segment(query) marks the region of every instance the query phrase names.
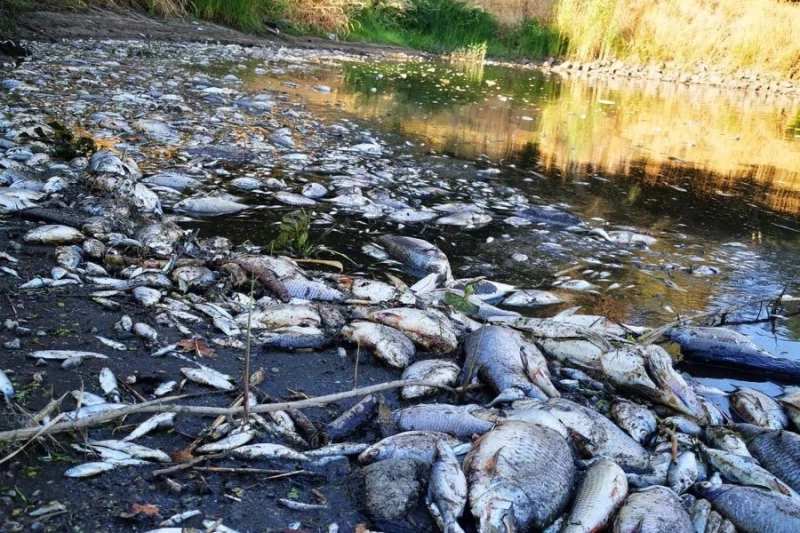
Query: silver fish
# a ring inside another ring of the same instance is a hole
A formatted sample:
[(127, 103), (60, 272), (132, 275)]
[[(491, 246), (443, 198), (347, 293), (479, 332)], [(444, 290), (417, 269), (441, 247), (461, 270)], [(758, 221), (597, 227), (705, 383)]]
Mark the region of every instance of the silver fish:
[(790, 431), (776, 431), (745, 424), (736, 424), (735, 429), (740, 433), (747, 443), (747, 448), (765, 469), (778, 477), (796, 491), (800, 493), (800, 435)]
[(789, 417), (796, 428), (800, 428), (800, 387), (788, 387), (784, 390), (784, 394), (780, 397), (780, 401), (786, 409)]
[(113, 402), (119, 402), (120, 398), (116, 376), (113, 373), (108, 367), (104, 367), (99, 374), (100, 385), (106, 396)]
[(691, 514), (691, 518), (694, 528), (694, 533), (705, 533), (709, 515), (711, 511), (711, 505), (709, 501), (704, 499), (698, 499), (692, 509)]
[(788, 424), (788, 419), (781, 406), (771, 398), (763, 393), (753, 389), (741, 388), (731, 395), (730, 399), (732, 408), (739, 417), (746, 422), (752, 424), (762, 427), (778, 430), (784, 429)]
[(64, 414), (67, 420), (79, 420), (121, 409), (128, 407), (130, 406), (126, 404), (116, 403), (101, 403), (103, 404), (90, 405), (81, 407), (78, 411), (66, 412)]
[(709, 426), (705, 428), (704, 435), (707, 442), (714, 448), (737, 454), (746, 457), (750, 457), (751, 455), (744, 440), (735, 432), (726, 427), (718, 426)]
[(513, 327), (532, 334), (537, 345), (544, 353), (560, 361), (570, 363), (586, 369), (598, 369), (600, 361), (602, 355), (612, 350), (613, 346), (600, 335), (585, 328), (549, 319), (539, 319), (523, 318), (508, 324)]
[(145, 340), (152, 342), (156, 342), (158, 338), (158, 334), (156, 330), (152, 327), (142, 322), (137, 322), (133, 327), (133, 332)]
[(579, 488), (572, 508), (561, 533), (590, 533), (602, 530), (611, 518), (616, 509), (623, 503), (628, 493), (628, 482), (625, 474), (619, 466), (611, 460), (606, 458), (601, 458), (589, 467)]
[(86, 238), (82, 232), (72, 227), (61, 225), (45, 225), (33, 229), (29, 231), (23, 236), (23, 240), (28, 243), (49, 244), (65, 244), (80, 243)]
[(133, 289), (132, 293), (134, 298), (144, 307), (151, 307), (155, 305), (160, 301), (162, 296), (161, 291), (156, 289), (144, 286), (140, 286)]
[(435, 211), (427, 209), (419, 209), (407, 208), (393, 211), (388, 217), (391, 221), (404, 224), (410, 224), (427, 222), (441, 215)]
[(650, 410), (643, 406), (635, 403), (623, 400), (617, 399), (611, 409), (611, 415), (616, 424), (628, 433), (635, 440), (640, 443), (647, 441), (655, 432), (657, 428), (657, 424), (655, 416)]
[(89, 444), (93, 446), (98, 446), (123, 452), (135, 458), (147, 460), (153, 460), (161, 462), (169, 462), (173, 459), (163, 451), (132, 443), (118, 440), (103, 440), (99, 441), (93, 440), (89, 440)]
[(334, 443), (315, 449), (304, 452), (304, 455), (311, 458), (334, 456), (344, 456), (359, 455), (365, 451), (370, 445), (365, 443), (341, 442), (343, 443)]
[(161, 384), (155, 389), (153, 393), (156, 397), (160, 397), (170, 393), (178, 389), (178, 385), (177, 381), (171, 380)]
[(30, 357), (38, 359), (53, 360), (63, 360), (73, 358), (84, 358), (107, 359), (109, 358), (105, 355), (93, 352), (70, 350), (46, 350), (42, 351), (37, 351), (26, 354)]
[(561, 396), (552, 384), (546, 361), (535, 346), (525, 341), (518, 332), (501, 326), (486, 326), (468, 335), (465, 341), (466, 358), (461, 383), (466, 385), (475, 375), (488, 384), (498, 393), (512, 389), (521, 390), (525, 395), (542, 399)]
[(171, 427), (173, 426), (176, 413), (159, 413), (149, 418), (140, 424), (128, 435), (121, 440), (125, 442), (134, 440), (150, 432), (160, 428)]
[(199, 453), (214, 453), (232, 450), (246, 444), (255, 437), (255, 430), (248, 430), (231, 434), (227, 437), (215, 442), (200, 446), (196, 451)]
[(82, 252), (81, 248), (75, 245), (68, 246), (60, 246), (56, 248), (56, 261), (60, 266), (69, 271), (74, 271), (80, 264), (83, 260)]
[(166, 527), (175, 526), (183, 522), (188, 519), (198, 515), (203, 514), (198, 510), (191, 510), (180, 513), (174, 515), (167, 519), (163, 521), (158, 525), (161, 527)]
[[(295, 326), (311, 326), (320, 327), (322, 320), (319, 313), (312, 305), (274, 304), (265, 307), (255, 311), (251, 315), (251, 329), (264, 328), (269, 329), (282, 327)], [(247, 313), (236, 316), (236, 323), (241, 327), (246, 327), (248, 318)]]
[(410, 308), (394, 308), (383, 310), (375, 311), (368, 314), (367, 319), (392, 327), (401, 331), (417, 344), (424, 348), (437, 353), (450, 353), (458, 346), (456, 334), (449, 319), (440, 313), (431, 310), (427, 311)]
[(334, 288), (328, 287), (325, 283), (301, 278), (283, 280), (283, 284), (287, 291), (290, 297), (308, 300), (326, 301), (337, 302), (345, 299), (344, 294)]
[(107, 471), (112, 470), (117, 467), (113, 464), (108, 462), (89, 462), (74, 467), (67, 470), (64, 474), (66, 477), (79, 478), (94, 476)]
[(15, 390), (11, 381), (8, 377), (6, 373), (0, 368), (0, 391), (3, 395), (7, 404), (9, 404), (15, 395)]
[(377, 461), (396, 458), (411, 459), (416, 459), (426, 463), (433, 463), (436, 451), (436, 443), (440, 440), (452, 447), (460, 444), (459, 440), (445, 433), (430, 431), (409, 431), (390, 436), (369, 447), (359, 455), (359, 463), (364, 464), (369, 464)]
[(536, 308), (559, 304), (563, 302), (560, 297), (548, 291), (534, 290), (521, 290), (509, 296), (503, 300), (503, 305), (515, 307), (529, 307)]
[(200, 197), (198, 198), (188, 198), (176, 203), (172, 208), (177, 212), (184, 212), (198, 216), (213, 216), (237, 213), (249, 209), (250, 206), (222, 198), (210, 197)]
[(436, 445), (437, 455), (431, 471), (426, 498), (426, 503), (431, 515), (443, 533), (464, 533), (457, 521), (462, 515), (467, 502), (467, 481), (461, 465), (452, 449), (440, 440)]
[(106, 399), (102, 397), (87, 391), (73, 390), (71, 394), (75, 400), (83, 406), (97, 405), (100, 404), (107, 403)]
[(699, 470), (697, 459), (694, 453), (690, 451), (684, 451), (678, 456), (677, 460), (670, 465), (667, 476), (667, 480), (671, 489), (677, 494), (682, 494), (698, 480)]
[(471, 227), (483, 225), (491, 222), (492, 217), (484, 213), (474, 212), (458, 212), (445, 216), (441, 217), (435, 220), (434, 223), (440, 225), (446, 225), (462, 227)]
[(660, 486), (651, 486), (629, 496), (618, 513), (613, 526), (613, 533), (693, 533), (694, 529), (691, 519), (678, 497), (671, 489)]
[(180, 369), (186, 378), (197, 383), (210, 386), (225, 391), (229, 391), (234, 390), (235, 386), (227, 380), (221, 377), (218, 373), (212, 372), (206, 369), (184, 367)]
[(730, 485), (724, 485), (715, 486), (707, 482), (702, 482), (696, 487), (696, 491), (703, 497), (710, 501), (714, 509), (734, 524), (739, 531), (748, 532), (791, 533), (800, 531), (800, 504), (793, 498), (760, 488)]
[(298, 326), (288, 326), (290, 327), (278, 328), (259, 337), (259, 341), (267, 348), (272, 348), (293, 350), (298, 349), (321, 348), (325, 346), (331, 342), (331, 338), (323, 331), (318, 328), (311, 326), (306, 327)]
[(494, 427), (493, 423), (477, 417), (471, 413), (483, 409), (476, 405), (455, 406), (446, 404), (420, 404), (394, 411), (394, 419), (401, 431), (437, 431), (451, 434), (457, 437), (467, 439), (475, 435), (480, 435)]
[(355, 321), (341, 329), (341, 334), (344, 338), (356, 343), (361, 347), (371, 350), (378, 359), (395, 368), (406, 368), (416, 352), (413, 342), (402, 332), (387, 326), (364, 321)]
[(232, 452), (233, 455), (244, 459), (284, 460), (297, 461), (309, 461), (310, 457), (304, 454), (282, 445), (267, 443), (258, 443), (237, 447)]
[(760, 466), (754, 458), (711, 448), (703, 448), (703, 454), (707, 457), (708, 463), (723, 475), (726, 479), (741, 484), (762, 487), (796, 499), (800, 498), (795, 491), (775, 476)]
[(127, 346), (124, 344), (105, 337), (99, 336), (95, 336), (96, 339), (106, 346), (119, 351), (127, 351)]
[(328, 509), (328, 505), (324, 504), (310, 504), (293, 500), (282, 498), (278, 499), (278, 501), (280, 504), (289, 509), (299, 511), (304, 511), (323, 510)]
[(510, 421), (499, 425), (475, 441), (463, 464), (469, 487), (469, 501), (472, 513), (479, 522), (479, 532), (511, 533), (545, 528), (564, 510), (571, 497), (576, 473), (571, 449), (562, 437), (550, 429), (517, 421)]
[(446, 256), (439, 248), (424, 240), (411, 237), (384, 235), (377, 240), (390, 255), (396, 259), (413, 268), (426, 273), (434, 273), (439, 275), (441, 282), (447, 282), (453, 279), (449, 262)]
[(347, 277), (337, 280), (339, 286), (342, 290), (350, 292), (355, 298), (375, 302), (387, 302), (393, 300), (397, 295), (398, 289), (392, 285), (380, 281)]
[[(449, 387), (454, 385), (458, 379), (458, 375), (461, 369), (455, 362), (441, 359), (429, 359), (415, 362), (406, 368), (402, 375), (402, 379), (413, 381), (421, 381), (431, 383), (437, 383), (443, 386)], [(405, 399), (411, 399), (436, 394), (441, 390), (434, 387), (424, 386), (407, 386), (402, 388), (401, 393), (401, 397)]]

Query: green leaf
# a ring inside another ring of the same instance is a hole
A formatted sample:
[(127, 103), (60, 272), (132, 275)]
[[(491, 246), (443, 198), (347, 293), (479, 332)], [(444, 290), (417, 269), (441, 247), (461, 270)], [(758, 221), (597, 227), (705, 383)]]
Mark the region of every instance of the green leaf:
[(479, 307), (471, 302), (464, 296), (451, 292), (446, 292), (443, 297), (442, 300), (445, 304), (450, 306), (462, 313), (470, 315), (474, 315), (478, 313)]
[(287, 496), (289, 499), (296, 500), (300, 497), (300, 492), (298, 488), (294, 486), (293, 486), (289, 492)]

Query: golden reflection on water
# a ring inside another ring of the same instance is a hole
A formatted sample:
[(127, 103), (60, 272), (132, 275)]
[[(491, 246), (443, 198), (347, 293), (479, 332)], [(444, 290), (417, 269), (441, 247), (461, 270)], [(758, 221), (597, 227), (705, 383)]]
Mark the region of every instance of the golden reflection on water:
[[(527, 72), (521, 84), (518, 70), (512, 87), (495, 71), (477, 69), (459, 71), (455, 68), (418, 65), (409, 71), (408, 76), (421, 76), (420, 81), (434, 82), (433, 91), (446, 89), (441, 98), (428, 94), (421, 104), (413, 93), (395, 91), (381, 74), (365, 81), (329, 68), (296, 80), (298, 87), (289, 88), (280, 83), (287, 78), (258, 77), (249, 84), (252, 90), (274, 89), (298, 94), (311, 103), (339, 107), (359, 117), (378, 120), (397, 132), (415, 137), (428, 148), (468, 159), (484, 155), (496, 162), (522, 159), (524, 167), (549, 173), (557, 172), (565, 179), (581, 179), (594, 173), (637, 177), (647, 183), (689, 188), (695, 193), (733, 195), (778, 212), (800, 215), (800, 131), (798, 125), (799, 104), (784, 98), (715, 88), (634, 80), (549, 80), (534, 72)], [(451, 94), (457, 96), (477, 86), (486, 90), (470, 102), (447, 104)], [(322, 84), (330, 86), (332, 93), (320, 93), (312, 87)], [(367, 85), (372, 81), (385, 82), (372, 93)], [(524, 154), (534, 154), (536, 161), (524, 162)]]

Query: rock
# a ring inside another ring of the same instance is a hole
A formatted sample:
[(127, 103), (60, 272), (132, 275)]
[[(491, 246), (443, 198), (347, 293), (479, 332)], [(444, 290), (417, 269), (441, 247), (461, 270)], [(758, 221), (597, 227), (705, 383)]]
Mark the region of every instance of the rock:
[(426, 467), (423, 463), (415, 460), (399, 459), (390, 459), (374, 463), (364, 468), (362, 472), (364, 485), (363, 498), (364, 511), (374, 519), (385, 519), (389, 520), (403, 518), (412, 509), (416, 506), (425, 486), (424, 480)]

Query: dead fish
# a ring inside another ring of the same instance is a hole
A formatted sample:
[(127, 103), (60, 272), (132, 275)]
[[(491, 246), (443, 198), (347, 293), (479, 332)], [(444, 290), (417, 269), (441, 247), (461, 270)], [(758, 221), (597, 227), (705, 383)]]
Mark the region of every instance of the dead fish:
[(563, 362), (567, 362), (586, 369), (598, 369), (602, 355), (612, 350), (613, 346), (602, 336), (585, 328), (549, 319), (537, 319), (523, 318), (507, 324), (512, 327), (530, 333), (534, 338), (536, 345), (546, 354)]
[(0, 393), (2, 393), (7, 404), (9, 404), (15, 395), (15, 390), (11, 381), (8, 377), (6, 373), (0, 368)]
[(106, 346), (119, 351), (127, 351), (127, 346), (122, 343), (113, 340), (105, 337), (99, 336), (95, 336), (96, 339)]
[(102, 397), (87, 391), (73, 390), (71, 393), (72, 397), (76, 400), (76, 402), (83, 406), (97, 405), (107, 403), (106, 399)]
[(567, 280), (554, 283), (553, 286), (557, 287), (564, 290), (579, 292), (598, 293), (601, 288), (597, 285), (593, 284), (584, 280)]
[(218, 373), (209, 371), (208, 369), (203, 369), (184, 367), (179, 370), (188, 378), (188, 379), (197, 383), (210, 386), (225, 391), (230, 391), (235, 389), (234, 385), (227, 380), (221, 377)]
[(793, 498), (759, 488), (724, 484), (716, 486), (708, 482), (703, 482), (696, 485), (696, 492), (711, 503), (712, 507), (733, 523), (738, 531), (748, 532), (793, 533), (800, 531), (800, 504)]
[(107, 471), (112, 470), (117, 467), (113, 464), (108, 462), (88, 462), (68, 469), (64, 474), (67, 477), (76, 478), (91, 477)]
[(702, 451), (708, 462), (728, 480), (745, 485), (758, 486), (796, 499), (800, 499), (796, 492), (770, 472), (760, 466), (754, 458), (711, 448), (703, 448)]
[(202, 514), (200, 510), (192, 510), (179, 513), (174, 515), (167, 519), (163, 521), (158, 525), (161, 527), (166, 527), (175, 526), (194, 516), (198, 516)]
[(149, 287), (141, 286), (133, 289), (132, 293), (134, 298), (144, 307), (151, 307), (155, 305), (160, 301), (162, 296), (161, 291)]
[(344, 295), (339, 291), (328, 286), (321, 282), (297, 278), (282, 281), (290, 297), (308, 300), (326, 301), (337, 302), (345, 299)]
[(415, 459), (429, 464), (433, 463), (436, 452), (436, 443), (441, 440), (452, 447), (460, 444), (459, 440), (445, 433), (430, 431), (409, 431), (390, 436), (369, 447), (359, 455), (359, 463), (368, 464), (378, 461), (389, 459)]
[(101, 404), (92, 405), (81, 407), (78, 411), (66, 412), (64, 414), (66, 420), (80, 420), (92, 417), (100, 414), (104, 414), (129, 407), (127, 404), (115, 403), (103, 403)]
[(155, 397), (160, 397), (175, 391), (178, 387), (177, 381), (171, 380), (161, 384), (155, 389), (153, 393)]
[(222, 198), (210, 197), (201, 197), (197, 198), (188, 198), (176, 203), (172, 208), (177, 212), (185, 212), (191, 215), (202, 216), (213, 216), (237, 213), (249, 209), (250, 206)]
[(443, 533), (463, 533), (463, 529), (458, 525), (458, 520), (462, 515), (467, 502), (467, 481), (460, 462), (451, 448), (440, 440), (436, 445), (436, 459), (431, 470), (426, 497), (426, 504), (432, 517)]
[(352, 407), (344, 412), (338, 417), (326, 425), (325, 432), (329, 440), (334, 441), (339, 440), (351, 434), (375, 415), (375, 412), (378, 405), (378, 398), (373, 395), (368, 395)]
[[(268, 329), (292, 326), (312, 326), (319, 327), (322, 321), (320, 314), (315, 307), (310, 305), (282, 304), (273, 304), (259, 309), (251, 314), (251, 328), (264, 328)], [(236, 317), (237, 324), (242, 327), (246, 327), (247, 323), (247, 312)]]
[(106, 396), (113, 402), (119, 402), (120, 398), (116, 376), (113, 373), (108, 367), (104, 367), (100, 372), (99, 377), (101, 389), (103, 390)]
[(563, 300), (558, 296), (548, 291), (534, 290), (521, 290), (509, 296), (503, 300), (503, 305), (515, 307), (527, 307), (538, 308), (563, 303)]
[(735, 430), (740, 433), (747, 443), (747, 447), (755, 459), (767, 470), (778, 477), (796, 491), (800, 493), (800, 435), (790, 431), (775, 431), (747, 424), (735, 424)]
[(74, 271), (80, 264), (83, 260), (81, 248), (75, 245), (71, 245), (69, 246), (60, 246), (56, 248), (56, 260), (59, 265), (69, 271)]
[(517, 212), (516, 215), (531, 222), (548, 224), (565, 227), (572, 226), (581, 226), (585, 223), (577, 216), (564, 209), (553, 206), (529, 206)]
[(278, 328), (259, 337), (259, 340), (265, 348), (271, 348), (292, 350), (321, 348), (329, 344), (332, 340), (330, 336), (318, 328), (311, 326), (306, 327), (298, 326), (289, 326), (291, 327)]
[(335, 443), (304, 452), (304, 455), (310, 458), (337, 456), (346, 456), (359, 455), (365, 451), (370, 445), (366, 443), (343, 442), (341, 443)]
[(613, 526), (613, 533), (694, 533), (694, 528), (690, 517), (678, 497), (671, 489), (661, 486), (652, 486), (629, 495), (618, 513)]
[(281, 460), (298, 461), (309, 461), (310, 457), (285, 446), (269, 443), (257, 443), (238, 447), (232, 450), (232, 455), (245, 459)]
[(433, 222), (438, 225), (445, 225), (461, 227), (472, 227), (487, 224), (493, 219), (488, 214), (477, 212), (458, 212), (446, 216), (440, 217)]
[(402, 431), (434, 431), (448, 433), (460, 438), (468, 439), (474, 435), (480, 435), (493, 428), (495, 424), (472, 414), (483, 409), (476, 405), (469, 405), (457, 406), (446, 404), (419, 404), (413, 406), (397, 410), (393, 414), (395, 422)]
[(159, 413), (149, 418), (140, 424), (128, 435), (121, 440), (125, 442), (131, 441), (147, 434), (152, 431), (162, 428), (173, 427), (176, 413)]
[(158, 332), (152, 327), (147, 324), (141, 322), (137, 322), (133, 327), (133, 332), (140, 337), (145, 340), (151, 342), (156, 342), (158, 338)]
[(561, 396), (552, 384), (546, 361), (537, 348), (524, 340), (518, 332), (501, 326), (486, 326), (468, 335), (464, 342), (466, 358), (460, 384), (469, 383), (475, 375), (493, 388), (496, 393), (502, 393), (509, 390), (518, 390), (528, 396), (543, 399)]
[(508, 421), (487, 432), (474, 443), (463, 464), (469, 487), (469, 501), (472, 513), (479, 522), (478, 530), (484, 532), (509, 533), (544, 529), (562, 512), (571, 499), (575, 477), (574, 457), (568, 444), (558, 433), (546, 428), (517, 421)]
[(406, 208), (393, 211), (388, 217), (389, 220), (402, 224), (411, 224), (427, 222), (440, 216), (440, 213), (427, 209), (422, 209)]
[(750, 457), (751, 455), (744, 440), (735, 432), (727, 427), (717, 426), (707, 426), (704, 432), (706, 441), (714, 448), (737, 454), (746, 457)]
[(280, 202), (287, 205), (296, 206), (312, 206), (317, 204), (316, 200), (306, 196), (286, 191), (279, 191), (274, 193), (273, 192), (273, 197)]
[(354, 278), (341, 278), (336, 281), (342, 289), (352, 294), (355, 298), (375, 302), (387, 302), (392, 300), (396, 297), (398, 292), (397, 288), (390, 284), (379, 281), (373, 280)]
[(747, 388), (741, 388), (731, 395), (730, 400), (731, 407), (738, 416), (747, 423), (753, 424), (758, 426), (776, 430), (784, 429), (788, 424), (788, 419), (781, 406), (770, 397), (756, 390)]
[(657, 422), (654, 414), (644, 406), (628, 401), (617, 399), (611, 409), (611, 413), (613, 420), (635, 440), (640, 443), (646, 442), (655, 432), (657, 428)]
[(43, 225), (29, 231), (23, 236), (23, 240), (28, 243), (47, 244), (64, 244), (79, 243), (85, 239), (84, 233), (72, 227), (61, 225)]
[(37, 351), (26, 354), (30, 357), (38, 359), (53, 360), (63, 360), (73, 358), (84, 358), (107, 359), (109, 358), (102, 354), (91, 352), (71, 350), (45, 350), (41, 351)]
[[(429, 359), (415, 362), (406, 368), (402, 375), (402, 379), (412, 381), (418, 381), (437, 384), (447, 387), (453, 386), (456, 382), (461, 369), (455, 362), (441, 359)], [(428, 395), (436, 394), (442, 389), (437, 389), (436, 387), (412, 385), (403, 387), (401, 391), (401, 397), (408, 400)]]
[(89, 440), (89, 444), (93, 446), (98, 446), (123, 452), (135, 458), (147, 460), (153, 460), (161, 462), (170, 462), (172, 459), (165, 452), (137, 444), (118, 440), (100, 440), (102, 441)]
[(401, 331), (417, 344), (426, 349), (438, 353), (449, 353), (456, 349), (458, 344), (455, 332), (449, 319), (440, 313), (410, 308), (394, 308), (371, 312), (366, 316), (370, 320), (381, 323)]
[(628, 493), (628, 482), (624, 472), (613, 460), (602, 458), (589, 467), (580, 485), (572, 509), (560, 533), (591, 533), (603, 530), (613, 515), (616, 509), (623, 503)]
[(480, 278), (467, 278), (455, 280), (447, 286), (450, 288), (465, 291), (469, 290), (472, 295), (484, 301), (493, 301), (501, 299), (504, 296), (516, 290), (516, 286)]
[(786, 409), (789, 417), (792, 421), (796, 428), (800, 428), (800, 387), (788, 387), (784, 390), (784, 394), (779, 399), (780, 401)]
[(762, 349), (744, 335), (724, 327), (687, 327), (685, 328), (673, 328), (664, 334), (667, 338), (680, 345), (682, 354), (689, 360), (695, 360), (709, 364), (759, 372), (759, 375), (773, 375), (782, 380), (800, 380), (800, 362), (790, 359), (775, 356)]
[(434, 273), (439, 275), (441, 284), (453, 280), (449, 262), (446, 256), (439, 248), (424, 240), (411, 237), (388, 235), (384, 235), (377, 240), (392, 257), (413, 268), (428, 274)]
[(684, 492), (696, 482), (699, 474), (698, 462), (694, 453), (690, 451), (685, 451), (680, 454), (677, 459), (669, 467), (667, 479), (670, 487), (678, 496)]
[(287, 499), (281, 498), (277, 500), (280, 504), (289, 509), (299, 511), (304, 511), (323, 510), (328, 509), (328, 506), (323, 504), (310, 504)]
[(118, 322), (114, 326), (115, 330), (120, 331), (130, 332), (133, 326), (132, 319), (127, 315), (123, 315)]
[(196, 451), (199, 453), (214, 453), (228, 451), (235, 449), (248, 443), (255, 437), (255, 430), (247, 430), (230, 434), (229, 436), (218, 441), (200, 446)]
[(413, 342), (400, 331), (384, 325), (363, 321), (355, 321), (341, 329), (341, 336), (373, 352), (378, 359), (395, 368), (406, 368), (416, 352)]

